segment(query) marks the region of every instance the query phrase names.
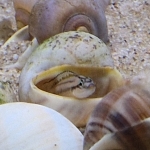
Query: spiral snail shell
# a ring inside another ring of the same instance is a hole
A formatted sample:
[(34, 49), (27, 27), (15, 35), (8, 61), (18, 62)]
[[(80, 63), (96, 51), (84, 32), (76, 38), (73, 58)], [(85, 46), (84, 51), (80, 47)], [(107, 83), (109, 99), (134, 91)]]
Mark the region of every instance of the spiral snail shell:
[(85, 150), (89, 149), (92, 145), (98, 142), (105, 134), (112, 133), (131, 127), (143, 121), (144, 119), (149, 118), (150, 114), (150, 109), (149, 111), (150, 105), (150, 98), (149, 100), (150, 95), (149, 91), (141, 84), (137, 84), (128, 85), (114, 90), (105, 96), (99, 103), (94, 110), (92, 114), (86, 127), (86, 129), (84, 137), (84, 148)]
[(109, 41), (108, 40), (108, 35), (107, 24), (105, 14), (105, 10), (110, 1), (111, 0), (100, 0), (102, 1), (96, 0), (81, 0), (83, 1), (78, 0), (74, 1), (75, 0), (67, 0), (69, 1), (61, 0), (39, 0), (34, 6), (31, 12), (31, 14), (29, 24), (29, 31), (32, 36), (37, 38), (38, 42), (41, 43), (46, 39), (52, 36), (62, 32), (70, 31), (84, 31), (92, 34), (98, 37), (105, 42)]

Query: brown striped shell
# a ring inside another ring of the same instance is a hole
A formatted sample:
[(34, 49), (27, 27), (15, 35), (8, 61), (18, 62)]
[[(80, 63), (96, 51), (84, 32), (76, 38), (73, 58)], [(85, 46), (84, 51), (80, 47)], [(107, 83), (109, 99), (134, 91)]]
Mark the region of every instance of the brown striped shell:
[(93, 146), (89, 149), (92, 150), (149, 150), (150, 148), (150, 141), (149, 143), (150, 135), (150, 118), (148, 118), (138, 124), (134, 125), (136, 126), (129, 127), (111, 134), (107, 134), (98, 142)]
[(139, 84), (136, 84), (132, 85), (128, 85), (118, 89), (114, 90), (105, 96), (99, 103), (96, 107), (92, 114), (86, 127), (86, 129), (84, 137), (84, 149), (86, 150), (87, 149), (100, 140), (104, 135), (108, 133), (112, 133), (117, 131), (122, 130), (128, 127), (134, 126), (135, 124), (139, 123), (150, 116), (150, 109), (149, 111), (150, 105), (150, 94), (148, 90), (141, 85)]

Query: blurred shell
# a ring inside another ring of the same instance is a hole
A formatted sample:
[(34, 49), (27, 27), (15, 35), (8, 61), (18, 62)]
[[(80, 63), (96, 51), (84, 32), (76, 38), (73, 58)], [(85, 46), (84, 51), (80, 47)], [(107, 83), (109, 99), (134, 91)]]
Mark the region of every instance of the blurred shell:
[[(64, 65), (60, 66), (54, 67), (39, 74), (35, 77), (33, 79), (30, 83), (29, 99), (28, 101), (33, 103), (37, 103), (43, 105), (44, 105), (58, 111), (70, 120), (77, 126), (82, 126), (86, 125), (88, 119), (91, 112), (95, 106), (96, 106), (103, 96), (113, 89), (118, 87), (122, 85), (123, 83), (123, 79), (120, 73), (116, 70), (110, 67), (97, 67), (77, 66)], [(91, 78), (95, 84), (96, 88), (94, 93), (90, 96), (89, 97), (80, 99), (66, 94), (66, 93), (62, 96), (58, 94), (57, 95), (52, 92), (54, 87), (55, 86), (53, 86), (56, 81), (54, 81), (56, 77), (64, 71), (70, 71), (75, 73), (76, 74)]]
[(1, 81), (0, 82), (0, 104), (12, 102), (16, 102), (17, 100), (14, 92), (11, 86), (10, 82), (6, 81), (7, 82)]
[(22, 28), (23, 26), (28, 25), (29, 21), (29, 16), (30, 18), (31, 11), (33, 7), (38, 0), (29, 0), (31, 1), (27, 0), (12, 0), (14, 4), (15, 12), (16, 12), (15, 16), (17, 23), (18, 28)]
[(89, 149), (92, 150), (112, 150), (116, 149), (121, 150), (128, 150), (126, 149), (133, 150), (149, 150), (150, 148), (150, 141), (149, 143), (150, 137), (150, 118), (146, 119), (140, 123), (135, 125), (136, 126), (129, 127), (111, 134), (107, 134), (98, 142), (93, 146)]
[(22, 150), (20, 149), (29, 150), (33, 149), (40, 150), (61, 150), (82, 150), (83, 148), (83, 136), (80, 132), (73, 124), (60, 114), (57, 112), (53, 110), (43, 106), (34, 104), (24, 103), (18, 102), (16, 103), (12, 103), (0, 105), (0, 117), (1, 121), (0, 128), (0, 149), (6, 150)]
[(30, 85), (29, 87), (30, 82), (38, 73), (48, 69), (52, 67), (57, 66), (64, 64), (76, 65), (87, 66), (92, 66), (96, 67), (103, 66), (108, 66), (112, 67), (114, 66), (112, 57), (110, 52), (106, 45), (99, 39), (93, 35), (83, 32), (69, 31), (71, 32), (68, 32), (62, 33), (50, 38), (43, 43), (34, 51), (33, 52), (27, 61), (21, 73), (19, 83), (19, 97), (20, 101), (29, 101), (28, 93), (30, 90)]
[(139, 123), (150, 116), (150, 94), (149, 89), (147, 89), (141, 84), (135, 83), (137, 84), (128, 85), (118, 89), (114, 90), (105, 96), (96, 107), (93, 112), (90, 118), (86, 128), (84, 140), (84, 150), (89, 149), (92, 145), (100, 140), (105, 134), (114, 132), (119, 131), (128, 127), (134, 126), (135, 124)]
[(105, 10), (110, 1), (110, 0), (79, 0), (39, 0), (34, 6), (31, 12), (30, 18), (29, 21), (29, 33), (34, 37), (36, 37), (38, 42), (41, 43), (46, 39), (59, 33), (69, 31), (82, 31), (90, 33), (96, 36), (106, 43), (108, 42), (108, 35), (107, 22), (105, 14)]

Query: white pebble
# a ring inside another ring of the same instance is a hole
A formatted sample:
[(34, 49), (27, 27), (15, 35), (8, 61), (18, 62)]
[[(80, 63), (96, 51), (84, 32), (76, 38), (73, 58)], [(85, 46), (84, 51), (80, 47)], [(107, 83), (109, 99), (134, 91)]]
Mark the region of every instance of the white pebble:
[(16, 54), (14, 54), (13, 57), (14, 60), (18, 60), (18, 57), (20, 57)]
[(3, 55), (7, 55), (7, 51), (5, 49), (3, 52)]

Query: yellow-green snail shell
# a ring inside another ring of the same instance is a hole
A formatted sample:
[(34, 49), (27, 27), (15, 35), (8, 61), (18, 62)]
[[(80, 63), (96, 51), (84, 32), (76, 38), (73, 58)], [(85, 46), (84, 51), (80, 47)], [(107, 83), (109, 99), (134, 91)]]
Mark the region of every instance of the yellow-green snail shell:
[(110, 51), (107, 47), (100, 39), (93, 35), (85, 32), (69, 31), (71, 32), (67, 32), (61, 33), (50, 38), (36, 48), (31, 55), (27, 61), (21, 73), (19, 81), (19, 95), (20, 101), (29, 101), (28, 97), (28, 93), (30, 90), (29, 86), (30, 82), (32, 79), (34, 77), (39, 73), (52, 67), (61, 65), (66, 64), (72, 65), (91, 66), (97, 67), (102, 66), (108, 66), (112, 67), (114, 66), (112, 57)]
[[(118, 86), (123, 84), (123, 79), (119, 72), (113, 68), (113, 60), (110, 52), (106, 45), (98, 38), (91, 34), (83, 32), (72, 31), (68, 32), (65, 32), (54, 36), (47, 40), (43, 43), (36, 49), (33, 52), (27, 61), (21, 73), (19, 81), (19, 99), (20, 101), (37, 103), (53, 108), (57, 110), (63, 114), (68, 118), (75, 124), (78, 126), (82, 126), (85, 125), (89, 115), (91, 111), (100, 100), (101, 96), (95, 96), (95, 100), (91, 100), (91, 102), (89, 98), (89, 103), (85, 100), (87, 96), (80, 96), (84, 99), (78, 101), (77, 95), (74, 93), (70, 98), (69, 95), (64, 95), (58, 96), (56, 91), (55, 95), (52, 91), (53, 95), (38, 89), (35, 84), (36, 78), (43, 80), (43, 76), (50, 68), (58, 66), (56, 73), (59, 74), (63, 72), (61, 66), (66, 64), (73, 66), (68, 70), (66, 66), (66, 71), (70, 71), (74, 72), (73, 68), (77, 68), (75, 73), (79, 75), (91, 78), (93, 80), (93, 76), (92, 78), (91, 75), (83, 73), (82, 69), (78, 69), (81, 67), (90, 67), (85, 70), (84, 68), (85, 72), (92, 72), (92, 68), (97, 68), (94, 70), (99, 70), (98, 73), (95, 73), (96, 77), (95, 78), (99, 78), (103, 73), (103, 69), (100, 67), (104, 67), (108, 66), (108, 68), (114, 73), (106, 72), (106, 76), (112, 75), (115, 81), (119, 82), (113, 82), (113, 86), (109, 81), (109, 77), (106, 79), (107, 85), (111, 84), (112, 88), (104, 86), (100, 87), (104, 90), (99, 91), (94, 89), (88, 96), (92, 97), (93, 92), (99, 94), (103, 91), (105, 91), (102, 96), (112, 89)], [(79, 110), (78, 112), (82, 111), (82, 107), (87, 108), (86, 115), (80, 115), (82, 119), (78, 119), (76, 113), (72, 113), (72, 117), (69, 117), (72, 107), (74, 103), (79, 105)], [(62, 109), (62, 112), (59, 107), (65, 106), (65, 102), (68, 107), (66, 110)], [(56, 105), (55, 104), (58, 98), (62, 101)], [(55, 78), (54, 72), (50, 72), (49, 76), (50, 78), (53, 74)], [(39, 102), (39, 99), (42, 95), (48, 98), (42, 98)], [(53, 97), (53, 101), (49, 102), (49, 97)], [(43, 75), (38, 75), (43, 71)], [(85, 107), (89, 105), (89, 108)], [(100, 70), (98, 69), (102, 69), (101, 73)], [(54, 102), (54, 104), (49, 104)], [(107, 89), (103, 89), (104, 87)], [(75, 94), (75, 98), (73, 95)], [(113, 76), (116, 75), (116, 77)]]

